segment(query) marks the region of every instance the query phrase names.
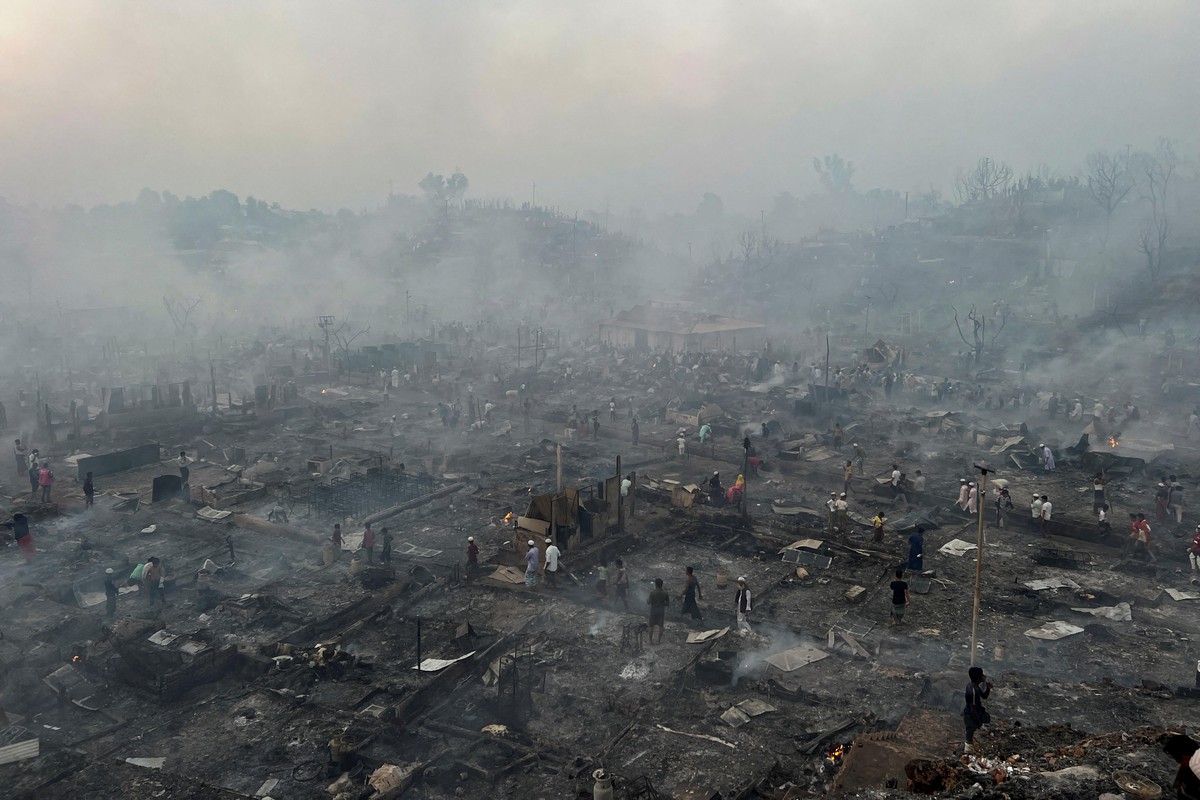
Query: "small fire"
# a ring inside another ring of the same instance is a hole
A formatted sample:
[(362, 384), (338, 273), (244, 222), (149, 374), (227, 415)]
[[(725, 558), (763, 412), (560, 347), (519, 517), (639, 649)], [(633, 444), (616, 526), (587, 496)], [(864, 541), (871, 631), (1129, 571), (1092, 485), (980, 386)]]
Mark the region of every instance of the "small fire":
[(328, 391), (328, 389), (324, 388), (321, 390), (321, 394), (323, 395), (327, 395)]
[(73, 655), (71, 658), (72, 663), (80, 663), (82, 659), (79, 655)]
[(505, 524), (509, 524), (514, 520), (514, 516), (512, 512), (508, 512), (505, 516), (503, 520)]
[(845, 752), (845, 745), (840, 745), (832, 751), (826, 756), (826, 760), (831, 764), (835, 764), (842, 759)]
[(1111, 448), (1116, 448), (1119, 443), (1118, 439), (1114, 436), (1110, 436), (1108, 439), (1108, 443)]

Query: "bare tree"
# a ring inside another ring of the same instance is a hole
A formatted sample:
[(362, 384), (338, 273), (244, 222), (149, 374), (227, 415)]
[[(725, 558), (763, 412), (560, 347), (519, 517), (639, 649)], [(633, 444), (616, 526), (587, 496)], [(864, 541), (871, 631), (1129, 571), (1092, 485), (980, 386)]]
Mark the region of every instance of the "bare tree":
[(175, 327), (176, 333), (181, 335), (185, 332), (189, 324), (190, 315), (200, 303), (202, 299), (186, 299), (164, 295), (162, 299), (166, 310)]
[(971, 169), (959, 169), (956, 174), (955, 191), (960, 203), (989, 199), (1006, 193), (1013, 176), (1012, 168), (1002, 162), (997, 162), (989, 157), (981, 157)]
[(989, 339), (987, 329), (987, 318), (978, 312), (973, 304), (965, 318), (972, 324), (972, 336), (970, 340), (966, 337), (958, 317), (957, 309), (953, 307), (955, 324), (961, 339), (971, 350), (973, 359), (976, 364), (980, 363), (981, 358), (985, 351), (994, 347), (996, 340), (1005, 327), (1009, 315), (1007, 310), (1001, 311), (1001, 318), (999, 326)]
[(1152, 278), (1158, 278), (1165, 263), (1170, 232), (1167, 203), (1170, 184), (1178, 161), (1172, 142), (1164, 138), (1159, 140), (1153, 153), (1140, 153), (1136, 158), (1140, 179), (1141, 198), (1149, 204), (1151, 216), (1142, 224), (1137, 236), (1137, 246), (1146, 258), (1147, 268)]
[(750, 230), (746, 230), (739, 234), (737, 241), (742, 250), (744, 263), (748, 264), (757, 249), (759, 245), (759, 238), (757, 234)]
[(351, 373), (350, 358), (350, 346), (360, 337), (370, 331), (370, 325), (353, 333), (350, 332), (348, 321), (344, 321), (330, 333), (342, 355), (342, 360), (346, 367), (347, 376)]
[(1161, 273), (1171, 226), (1164, 215), (1152, 217), (1140, 227), (1137, 238), (1137, 249), (1146, 257), (1146, 267), (1151, 279), (1157, 279)]
[(1125, 155), (1103, 151), (1099, 151), (1089, 155), (1086, 160), (1088, 171), (1086, 177), (1088, 194), (1093, 200), (1106, 214), (1104, 244), (1106, 248), (1112, 217), (1115, 211), (1135, 185), (1133, 175), (1129, 167), (1129, 158)]

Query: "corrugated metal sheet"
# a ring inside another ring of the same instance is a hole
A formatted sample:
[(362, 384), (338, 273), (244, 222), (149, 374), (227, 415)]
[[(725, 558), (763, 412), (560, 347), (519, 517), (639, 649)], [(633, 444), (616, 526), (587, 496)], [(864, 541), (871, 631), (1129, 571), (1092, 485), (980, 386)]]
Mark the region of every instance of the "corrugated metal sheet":
[(7, 764), (38, 757), (40, 752), (40, 740), (36, 738), (3, 747), (0, 747), (0, 765)]

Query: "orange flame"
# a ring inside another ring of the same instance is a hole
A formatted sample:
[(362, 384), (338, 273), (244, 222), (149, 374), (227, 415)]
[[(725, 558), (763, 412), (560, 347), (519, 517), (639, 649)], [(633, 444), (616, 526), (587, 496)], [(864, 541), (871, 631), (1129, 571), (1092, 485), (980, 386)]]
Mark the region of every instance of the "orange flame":
[(507, 524), (512, 522), (514, 517), (513, 513), (509, 511), (505, 516), (503, 521)]
[(72, 663), (78, 663), (82, 661), (81, 657), (77, 655), (73, 655), (71, 659)]
[(1108, 439), (1108, 443), (1111, 448), (1116, 448), (1119, 443), (1118, 439), (1114, 436), (1110, 436)]
[(845, 752), (845, 745), (840, 745), (829, 753), (825, 758), (831, 763), (835, 763), (841, 759)]

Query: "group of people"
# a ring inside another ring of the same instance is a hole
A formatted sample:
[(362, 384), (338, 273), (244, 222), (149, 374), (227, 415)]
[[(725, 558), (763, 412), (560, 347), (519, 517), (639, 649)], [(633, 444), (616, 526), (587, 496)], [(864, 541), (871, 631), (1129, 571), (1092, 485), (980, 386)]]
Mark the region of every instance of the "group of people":
[[(370, 521), (364, 524), (363, 536), (359, 551), (366, 554), (367, 563), (374, 563), (376, 546), (380, 545), (379, 560), (380, 564), (390, 564), (392, 560), (393, 535), (387, 527), (382, 527), (377, 535)], [(327, 540), (332, 549), (332, 557), (334, 561), (339, 560), (346, 541), (341, 524), (336, 523), (330, 536)]]
[(37, 447), (27, 451), (20, 439), (15, 439), (14, 444), (14, 456), (18, 473), (27, 476), (31, 487), (30, 499), (37, 498), (40, 491), (40, 499), (42, 503), (50, 502), (52, 489), (55, 479), (49, 460), (41, 456)]

